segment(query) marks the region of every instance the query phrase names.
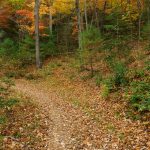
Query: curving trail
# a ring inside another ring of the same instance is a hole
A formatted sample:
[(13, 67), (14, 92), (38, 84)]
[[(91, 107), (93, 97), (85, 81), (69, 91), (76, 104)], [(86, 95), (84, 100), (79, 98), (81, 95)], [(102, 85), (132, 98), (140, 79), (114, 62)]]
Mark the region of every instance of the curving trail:
[[(75, 150), (84, 149), (95, 150), (96, 148), (91, 145), (93, 144), (83, 142), (84, 141), (79, 138), (81, 137), (78, 138), (76, 134), (80, 133), (80, 129), (82, 129), (82, 124), (84, 124), (84, 122), (89, 122), (88, 117), (83, 114), (80, 110), (75, 109), (60, 96), (59, 93), (54, 92), (52, 89), (37, 85), (37, 84), (29, 82), (25, 80), (17, 80), (14, 89), (18, 92), (28, 97), (29, 97), (37, 104), (41, 107), (41, 111), (45, 116), (47, 124), (49, 127), (47, 142), (47, 147), (42, 149), (51, 150)], [(86, 135), (85, 134), (85, 139), (87, 139)], [(84, 135), (81, 134), (80, 136), (84, 136)]]
[[(127, 149), (125, 150), (131, 149), (130, 150), (138, 148), (146, 150), (150, 149), (149, 148), (149, 138), (147, 130), (139, 124), (136, 124), (139, 122), (132, 122), (123, 118), (115, 118), (114, 115), (110, 113), (112, 108), (110, 103), (109, 106), (106, 102), (100, 101), (96, 103), (104, 107), (98, 107), (98, 111), (100, 112), (99, 119), (100, 117), (99, 123), (93, 120), (90, 116), (85, 113), (79, 108), (75, 107), (66, 100), (68, 97), (66, 93), (63, 97), (59, 90), (55, 89), (55, 90), (51, 87), (37, 81), (29, 81), (22, 79), (15, 81), (16, 85), (14, 88), (16, 91), (26, 96), (31, 98), (41, 109), (42, 114), (45, 116), (45, 121), (49, 128), (46, 142), (47, 142), (46, 146), (41, 150), (111, 150), (120, 150)], [(95, 109), (99, 105), (94, 105)], [(71, 93), (71, 97), (75, 93)], [(117, 126), (112, 126), (112, 123)], [(122, 136), (121, 138), (118, 136)]]
[[(71, 139), (71, 133), (70, 129), (71, 125), (71, 120), (68, 114), (70, 113), (68, 112), (67, 113), (65, 106), (64, 106), (64, 109), (60, 103), (60, 102), (64, 101), (57, 95), (51, 91), (50, 90), (46, 91), (41, 87), (39, 87), (24, 80), (17, 80), (16, 83), (15, 90), (33, 99), (33, 101), (37, 103), (41, 108), (42, 113), (46, 116), (47, 120), (46, 120), (49, 127), (47, 143), (48, 147), (46, 148), (49, 150), (65, 150), (69, 148), (66, 148), (70, 145), (73, 139)], [(69, 112), (71, 113), (73, 113), (73, 112)], [(65, 108), (65, 112), (64, 110)]]

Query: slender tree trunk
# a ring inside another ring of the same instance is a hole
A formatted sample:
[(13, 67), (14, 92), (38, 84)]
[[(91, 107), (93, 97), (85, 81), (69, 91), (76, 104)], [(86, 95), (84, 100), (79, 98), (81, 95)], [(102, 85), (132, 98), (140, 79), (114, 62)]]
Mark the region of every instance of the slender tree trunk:
[(148, 6), (147, 10), (148, 16), (148, 24), (150, 24), (150, 8)]
[(40, 4), (40, 0), (35, 0), (35, 37), (36, 43), (35, 41), (36, 55), (36, 67), (39, 68), (41, 67), (40, 56), (40, 52), (39, 37), (39, 12)]
[(52, 21), (53, 23), (53, 18), (50, 8), (51, 10), (52, 2), (51, 0), (49, 2), (49, 27), (50, 33), (52, 36), (53, 30), (53, 24)]
[[(133, 40), (133, 28), (132, 21), (131, 12), (129, 15), (130, 19), (131, 31), (130, 29), (131, 37), (131, 44)], [(127, 0), (127, 6), (131, 4), (131, 0)]]
[(119, 19), (117, 14), (117, 44), (116, 42), (117, 46), (117, 50), (119, 50), (119, 44), (118, 46), (119, 40)]
[(103, 7), (103, 10), (101, 18), (100, 27), (101, 32), (103, 33), (104, 29), (104, 26), (105, 14), (107, 4), (107, 0), (105, 0)]
[(35, 43), (36, 55), (36, 67), (39, 68), (41, 67), (40, 56), (40, 51), (39, 36), (39, 12), (40, 4), (40, 0), (35, 0), (35, 41), (36, 39)]
[(93, 14), (91, 20), (90, 25), (90, 29), (93, 25), (94, 16)]
[(79, 0), (74, 1), (76, 2), (75, 6), (76, 4), (76, 8), (77, 20), (78, 24), (77, 22), (78, 26), (78, 45), (80, 51), (82, 48), (82, 44), (81, 40), (82, 42), (81, 35), (81, 17), (80, 13)]
[(80, 7), (79, 3), (80, 5), (79, 0), (75, 0), (76, 9), (77, 19), (78, 24), (77, 22), (78, 26), (78, 46), (79, 52), (80, 66), (81, 71), (83, 68), (83, 59), (82, 55), (83, 47), (82, 42), (82, 38), (81, 31), (82, 33), (81, 20)]
[(95, 0), (94, 3), (95, 16), (95, 20), (97, 28), (99, 28), (99, 24), (98, 13), (97, 8), (98, 2), (99, 1)]
[(81, 19), (81, 31), (85, 30), (84, 29), (84, 14), (81, 13), (80, 17)]
[(139, 40), (140, 42), (141, 34), (141, 15), (140, 13), (139, 20), (139, 32), (138, 30), (139, 34)]
[(52, 34), (53, 30), (53, 23), (52, 25), (53, 18), (51, 12), (49, 12), (49, 26), (50, 34)]
[(85, 18), (86, 28), (88, 31), (88, 24), (87, 11), (87, 0), (84, 0), (84, 12)]
[(141, 12), (142, 14), (141, 9), (141, 1), (139, 0), (137, 0), (137, 6), (139, 11), (139, 15), (138, 28), (139, 26), (138, 31), (138, 48), (139, 50), (139, 46), (141, 37), (141, 22), (142, 16)]

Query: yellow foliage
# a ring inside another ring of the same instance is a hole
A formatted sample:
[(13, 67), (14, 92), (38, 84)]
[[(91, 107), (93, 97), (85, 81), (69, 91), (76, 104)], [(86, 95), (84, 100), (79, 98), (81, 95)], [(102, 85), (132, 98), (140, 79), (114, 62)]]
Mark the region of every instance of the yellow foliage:
[(73, 1), (75, 0), (55, 0), (53, 4), (53, 8), (57, 11), (56, 12), (60, 13), (69, 14), (71, 13), (74, 7), (75, 2)]

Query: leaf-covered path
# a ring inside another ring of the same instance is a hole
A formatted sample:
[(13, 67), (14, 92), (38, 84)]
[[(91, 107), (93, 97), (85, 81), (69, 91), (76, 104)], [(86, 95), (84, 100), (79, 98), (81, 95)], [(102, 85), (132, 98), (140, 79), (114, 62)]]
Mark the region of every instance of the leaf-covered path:
[(67, 111), (70, 110), (68, 105), (64, 105), (64, 106), (59, 102), (62, 102), (61, 97), (60, 99), (59, 95), (54, 94), (53, 92), (49, 90), (49, 92), (43, 90), (42, 87), (37, 87), (37, 86), (33, 84), (27, 83), (24, 81), (18, 81), (20, 82), (16, 82), (16, 90), (26, 95), (31, 98), (42, 107), (41, 108), (44, 116), (45, 114), (45, 122), (46, 120), (48, 127), (49, 125), (49, 132), (48, 130), (49, 136), (47, 140), (47, 145), (49, 146), (45, 147), (45, 149), (54, 150), (61, 150), (66, 149), (67, 146), (71, 144), (71, 135), (70, 127), (72, 122), (71, 121), (69, 113), (72, 113), (73, 116), (73, 112), (71, 112)]
[[(74, 130), (79, 130), (82, 123), (81, 118), (84, 120), (88, 120), (86, 116), (82, 116), (81, 112), (72, 108), (72, 106), (67, 103), (60, 97), (59, 93), (54, 93), (54, 92), (50, 90), (52, 89), (44, 90), (45, 88), (37, 86), (24, 80), (16, 81), (16, 85), (15, 89), (19, 92), (33, 99), (34, 102), (38, 103), (41, 108), (42, 111), (45, 116), (45, 121), (46, 121), (49, 128), (48, 134), (47, 145), (44, 149), (51, 150), (61, 150), (78, 149), (82, 149), (82, 144), (73, 137)], [(80, 125), (75, 123), (79, 121)], [(91, 146), (90, 144), (86, 146)]]
[[(49, 127), (48, 136), (46, 140), (47, 143), (43, 150), (89, 150), (124, 150), (122, 149), (130, 150), (139, 149), (148, 150), (150, 145), (148, 133), (148, 129), (141, 125), (140, 122), (133, 122), (124, 118), (115, 117), (112, 112), (114, 108), (109, 107), (110, 104), (103, 102), (104, 101), (99, 102), (100, 107), (97, 105), (95, 105), (95, 109), (97, 109), (97, 117), (96, 114), (94, 119), (92, 116), (92, 112), (87, 110), (83, 111), (78, 107), (78, 103), (74, 101), (74, 107), (70, 102), (66, 100), (69, 96), (65, 92), (63, 96), (60, 90), (57, 91), (55, 87), (48, 87), (43, 83), (38, 82), (34, 81), (18, 80), (16, 82), (15, 90), (33, 99), (33, 101), (41, 107), (41, 111), (44, 116), (45, 114), (45, 122)], [(72, 91), (72, 97), (75, 97), (74, 93)], [(85, 96), (83, 91), (81, 95)]]

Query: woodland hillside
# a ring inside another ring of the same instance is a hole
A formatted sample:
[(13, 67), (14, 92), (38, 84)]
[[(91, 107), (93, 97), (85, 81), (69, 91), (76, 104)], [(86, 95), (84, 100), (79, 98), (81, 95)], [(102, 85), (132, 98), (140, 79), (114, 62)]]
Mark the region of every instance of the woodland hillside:
[(0, 150), (87, 150), (150, 150), (150, 47), (150, 0), (6, 0), (0, 0)]

